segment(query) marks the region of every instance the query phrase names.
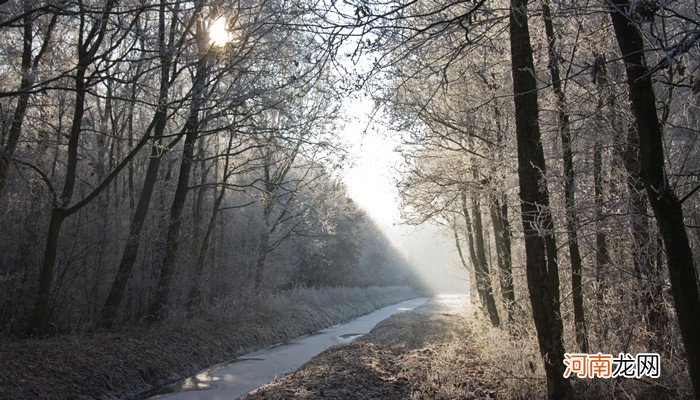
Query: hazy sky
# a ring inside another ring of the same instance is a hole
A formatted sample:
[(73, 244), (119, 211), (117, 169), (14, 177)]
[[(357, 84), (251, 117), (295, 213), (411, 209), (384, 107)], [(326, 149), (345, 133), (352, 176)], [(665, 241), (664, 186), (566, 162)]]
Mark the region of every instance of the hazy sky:
[(400, 142), (398, 134), (379, 133), (377, 123), (363, 135), (368, 122), (371, 109), (371, 101), (363, 99), (346, 100), (349, 120), (342, 133), (349, 145), (350, 157), (355, 163), (342, 173), (351, 196), (377, 223), (391, 241), (411, 262), (414, 268), (431, 289), (439, 293), (466, 293), (468, 286), (466, 274), (458, 267), (458, 258), (451, 237), (446, 237), (439, 227), (430, 223), (419, 227), (407, 226), (401, 222), (399, 207), (399, 195), (394, 183), (397, 177), (396, 167), (401, 163), (401, 156), (393, 150)]

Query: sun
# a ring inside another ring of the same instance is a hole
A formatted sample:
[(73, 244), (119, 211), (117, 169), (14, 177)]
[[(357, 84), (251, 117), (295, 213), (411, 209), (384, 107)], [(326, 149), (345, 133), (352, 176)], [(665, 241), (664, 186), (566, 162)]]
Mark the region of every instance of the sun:
[(225, 18), (221, 17), (217, 19), (210, 25), (209, 30), (210, 44), (217, 46), (225, 46), (231, 39), (231, 33), (227, 30), (226, 26), (226, 22)]

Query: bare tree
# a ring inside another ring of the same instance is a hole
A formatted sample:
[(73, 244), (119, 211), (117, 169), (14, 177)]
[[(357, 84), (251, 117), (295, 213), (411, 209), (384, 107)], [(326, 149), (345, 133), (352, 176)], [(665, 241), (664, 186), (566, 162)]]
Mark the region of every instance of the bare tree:
[(562, 399), (572, 397), (571, 383), (563, 377), (563, 365), (559, 360), (564, 360), (563, 330), (560, 312), (559, 287), (559, 274), (557, 262), (557, 250), (553, 224), (549, 208), (549, 196), (544, 177), (546, 169), (542, 144), (540, 138), (537, 82), (533, 74), (534, 67), (528, 22), (527, 0), (511, 0), (510, 23), (511, 52), (517, 140), (518, 144), (518, 168), (523, 228), (525, 236), (526, 264), (527, 280), (541, 355), (544, 362), (547, 377), (548, 397)]
[(4, 141), (4, 147), (0, 156), (0, 194), (2, 194), (6, 182), (7, 170), (21, 137), (22, 127), (26, 114), (32, 87), (35, 81), (36, 71), (38, 66), (49, 47), (56, 23), (59, 15), (56, 13), (52, 14), (43, 34), (41, 45), (35, 55), (34, 38), (35, 20), (39, 19), (41, 15), (37, 15), (30, 10), (27, 3), (24, 3), (24, 14), (22, 18), (22, 29), (23, 33), (22, 42), (21, 70), (22, 74), (18, 91), (17, 101), (7, 137)]
[(542, 7), (543, 17), (548, 44), (549, 60), (548, 65), (552, 81), (552, 87), (557, 99), (558, 119), (559, 132), (563, 149), (562, 153), (564, 170), (564, 187), (566, 214), (566, 229), (569, 240), (568, 241), (569, 255), (571, 264), (574, 319), (577, 343), (582, 352), (587, 352), (589, 348), (585, 314), (583, 304), (582, 271), (582, 260), (579, 247), (578, 236), (578, 228), (579, 224), (575, 201), (575, 173), (573, 165), (573, 159), (572, 142), (570, 128), (570, 117), (567, 111), (566, 97), (564, 91), (559, 66), (560, 62), (556, 46), (556, 37), (550, 7), (547, 1), (542, 1)]
[(68, 207), (73, 197), (77, 176), (78, 150), (85, 108), (87, 89), (93, 78), (88, 72), (88, 68), (93, 64), (107, 32), (108, 17), (110, 12), (115, 5), (115, 1), (107, 1), (100, 13), (99, 17), (91, 25), (88, 21), (88, 12), (84, 9), (79, 10), (80, 33), (76, 44), (77, 48), (77, 65), (74, 77), (75, 102), (71, 126), (68, 133), (68, 157), (66, 163), (64, 183), (60, 193), (54, 192), (54, 197), (45, 245), (38, 291), (28, 330), (29, 335), (42, 332), (49, 312), (50, 295), (59, 237), (63, 222), (69, 214)]
[[(113, 324), (123, 297), (124, 291), (136, 259), (141, 241), (141, 232), (145, 222), (157, 178), (164, 149), (163, 139), (167, 123), (169, 94), (173, 79), (171, 75), (173, 56), (172, 50), (182, 45), (177, 36), (177, 7), (172, 14), (171, 20), (167, 21), (166, 1), (161, 1), (159, 6), (157, 44), (160, 65), (159, 88), (156, 108), (151, 121), (147, 128), (144, 136), (151, 138), (152, 143), (148, 165), (136, 207), (130, 222), (129, 233), (122, 254), (118, 269), (107, 298), (100, 314), (100, 326), (109, 327)], [(170, 25), (168, 34), (168, 21)]]
[(649, 200), (653, 209), (660, 232), (664, 242), (675, 307), (687, 356), (688, 368), (696, 395), (700, 393), (700, 336), (695, 332), (700, 323), (700, 295), (698, 291), (698, 280), (692, 252), (684, 224), (682, 204), (673, 191), (666, 176), (661, 127), (657, 114), (655, 93), (651, 81), (651, 72), (646, 63), (643, 38), (637, 25), (629, 19), (632, 11), (629, 1), (609, 1), (610, 11), (617, 40), (625, 62), (633, 114), (635, 118), (639, 140), (639, 151), (642, 175)]

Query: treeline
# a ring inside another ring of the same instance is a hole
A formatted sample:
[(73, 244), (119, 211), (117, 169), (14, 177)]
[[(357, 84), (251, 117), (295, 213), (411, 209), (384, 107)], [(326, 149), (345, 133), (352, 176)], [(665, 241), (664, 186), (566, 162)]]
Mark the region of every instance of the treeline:
[[(557, 399), (573, 397), (571, 381), (563, 378), (565, 352), (660, 352), (665, 366), (663, 387), (689, 391), (688, 374), (697, 394), (700, 390), (700, 298), (698, 294), (697, 262), (700, 256), (698, 153), (700, 66), (700, 8), (688, 2), (618, 1), (595, 3), (514, 0), (510, 2), (394, 2), (370, 5), (356, 4), (363, 31), (372, 38), (357, 45), (362, 50), (383, 54), (369, 69), (377, 78), (375, 95), (391, 117), (390, 128), (404, 133), (405, 176), (400, 183), (405, 217), (417, 224), (431, 219), (444, 225), (454, 242), (462, 264), (470, 273), (477, 299), (494, 327), (502, 327), (518, 338), (534, 327), (546, 374), (548, 397)], [(633, 393), (636, 384), (599, 381), (597, 393)], [(379, 80), (388, 77), (391, 83), (382, 85)], [(520, 376), (517, 363), (511, 373)], [(688, 370), (675, 373), (681, 364)]]
[[(71, 330), (86, 330), (166, 317), (171, 309), (193, 308), (224, 296), (268, 291), (298, 285), (375, 285), (411, 282), (403, 269), (404, 262), (369, 219), (350, 199), (334, 173), (344, 158), (341, 141), (333, 135), (340, 107), (337, 81), (324, 65), (333, 53), (300, 26), (314, 18), (300, 4), (281, 1), (47, 1), (7, 1), (0, 3), (0, 64), (0, 227), (0, 326), (6, 333), (32, 335)], [(219, 36), (210, 28), (217, 23)]]

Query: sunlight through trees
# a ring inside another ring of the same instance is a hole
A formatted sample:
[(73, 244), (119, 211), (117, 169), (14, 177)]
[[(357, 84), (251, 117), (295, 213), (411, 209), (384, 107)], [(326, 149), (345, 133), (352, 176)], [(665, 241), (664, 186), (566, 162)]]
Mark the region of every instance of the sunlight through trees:
[[(412, 1), (152, 0), (0, 1), (0, 308), (0, 327), (9, 340), (106, 332), (143, 323), (151, 328), (171, 318), (187, 319), (224, 299), (259, 298), (300, 286), (410, 285), (425, 288), (369, 214), (353, 201), (340, 172), (350, 166), (362, 135), (391, 135), (391, 150), (399, 161), (395, 171), (376, 171), (387, 162), (355, 170), (395, 176), (402, 223), (438, 225), (444, 242), (456, 250), (452, 263), (466, 272), (474, 289), (475, 321), (487, 321), (481, 328), (498, 339), (483, 345), (508, 365), (491, 371), (511, 397), (678, 397), (700, 395), (700, 296), (697, 284), (700, 242), (700, 7), (696, 2), (608, 0), (604, 2), (503, 0)], [(663, 372), (657, 380), (582, 380), (563, 377), (565, 353), (616, 353), (631, 350), (661, 354)], [(362, 123), (371, 128), (351, 140), (339, 133), (360, 107), (349, 102), (366, 97)]]

